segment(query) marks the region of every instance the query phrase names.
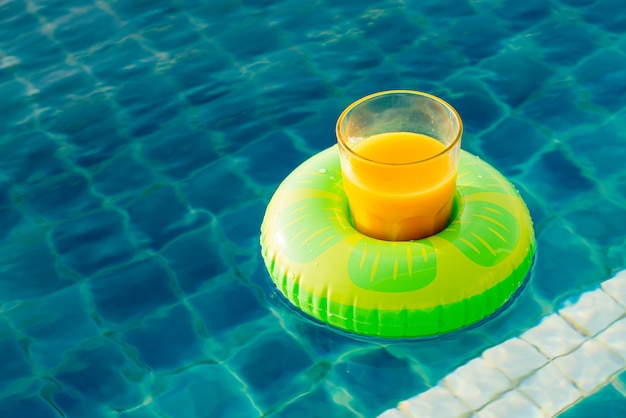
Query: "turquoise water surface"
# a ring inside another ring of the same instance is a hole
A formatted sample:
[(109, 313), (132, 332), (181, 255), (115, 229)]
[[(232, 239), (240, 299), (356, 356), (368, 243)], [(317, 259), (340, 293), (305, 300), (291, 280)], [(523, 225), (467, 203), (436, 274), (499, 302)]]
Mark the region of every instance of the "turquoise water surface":
[[(556, 311), (566, 299), (596, 286), (626, 264), (626, 9), (619, 0), (408, 0), (386, 1), (208, 0), (204, 1), (0, 0), (0, 417), (371, 417), (428, 388), (469, 359), (535, 325), (541, 316)], [(334, 124), (341, 111), (354, 100), (377, 91), (397, 88), (423, 90), (441, 97), (457, 108), (465, 123), (463, 146), (501, 170), (519, 189), (532, 212), (538, 243), (536, 260), (527, 287), (505, 312), (478, 327), (435, 339), (420, 341), (387, 341), (353, 338), (300, 316), (277, 294), (261, 262), (259, 228), (267, 202), (282, 179), (303, 160), (334, 143)], [(589, 416), (598, 408), (621, 417), (626, 407), (626, 373), (566, 411), (568, 417)]]

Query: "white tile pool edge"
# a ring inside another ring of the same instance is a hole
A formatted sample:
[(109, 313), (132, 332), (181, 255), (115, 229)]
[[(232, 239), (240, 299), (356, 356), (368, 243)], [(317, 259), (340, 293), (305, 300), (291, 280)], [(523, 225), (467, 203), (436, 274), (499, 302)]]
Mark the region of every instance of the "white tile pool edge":
[(504, 416), (549, 417), (556, 415), (610, 382), (612, 377), (626, 369), (626, 269), (601, 284), (599, 288), (583, 293), (573, 302), (568, 303), (556, 313), (543, 317), (539, 324), (521, 334), (483, 352), (481, 356), (470, 361), (452, 372), (431, 389), (399, 403), (397, 408), (386, 410), (379, 418), (476, 417), (500, 417)]

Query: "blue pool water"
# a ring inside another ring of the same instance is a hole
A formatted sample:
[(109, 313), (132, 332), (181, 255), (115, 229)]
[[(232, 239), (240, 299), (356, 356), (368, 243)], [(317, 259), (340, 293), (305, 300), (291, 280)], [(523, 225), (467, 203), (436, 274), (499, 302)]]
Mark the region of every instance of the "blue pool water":
[[(533, 326), (569, 298), (598, 285), (626, 265), (626, 9), (619, 0), (410, 0), (384, 1), (208, 0), (202, 1), (0, 0), (0, 417), (372, 417), (429, 388), (469, 359)], [(427, 341), (384, 341), (352, 338), (304, 318), (289, 308), (270, 283), (259, 253), (259, 227), (266, 205), (279, 182), (303, 160), (334, 143), (334, 124), (342, 109), (363, 95), (391, 88), (423, 90), (442, 97), (458, 109), (465, 123), (463, 147), (493, 164), (514, 182), (530, 207), (539, 247), (529, 284), (510, 308), (494, 319), (469, 330)], [(622, 373), (566, 411), (567, 417), (588, 416), (596, 409), (623, 414), (626, 402), (626, 374)]]

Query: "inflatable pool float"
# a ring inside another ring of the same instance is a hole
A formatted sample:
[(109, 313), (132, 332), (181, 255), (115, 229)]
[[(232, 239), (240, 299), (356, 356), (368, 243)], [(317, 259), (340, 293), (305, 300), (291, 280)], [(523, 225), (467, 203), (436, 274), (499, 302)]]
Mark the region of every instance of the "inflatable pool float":
[(487, 163), (465, 151), (461, 152), (452, 216), (448, 227), (436, 235), (413, 241), (381, 241), (362, 234), (353, 227), (343, 186), (337, 146), (333, 146), (309, 159), (293, 171), (280, 185), (269, 203), (261, 228), (261, 243), (264, 262), (276, 287), (294, 306), (313, 318), (343, 330), (369, 336), (404, 338), (434, 336), (474, 324), (495, 313), (510, 300), (523, 283), (532, 263), (535, 246), (532, 223), (527, 207), (511, 183)]

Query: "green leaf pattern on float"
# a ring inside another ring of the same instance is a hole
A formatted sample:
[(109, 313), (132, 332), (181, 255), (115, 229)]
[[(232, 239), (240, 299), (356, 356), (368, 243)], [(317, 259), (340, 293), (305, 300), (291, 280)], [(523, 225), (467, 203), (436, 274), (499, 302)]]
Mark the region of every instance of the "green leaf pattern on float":
[(461, 189), (463, 195), (462, 206), (472, 205), (471, 211), (466, 211), (462, 208), (455, 208), (455, 212), (461, 211), (462, 216), (457, 217), (453, 215), (453, 220), (447, 228), (437, 235), (457, 247), (468, 258), (481, 266), (493, 266), (498, 264), (506, 258), (514, 249), (519, 239), (519, 227), (517, 218), (498, 203), (511, 198), (510, 185), (496, 170), (476, 159), (473, 162), (461, 162), (458, 175), (458, 179), (464, 178)]
[(306, 263), (311, 262), (318, 258), (335, 244), (343, 239), (335, 226), (336, 222), (341, 215), (338, 213), (339, 197), (337, 199), (327, 198), (314, 198), (298, 201), (286, 207), (276, 219), (276, 227), (284, 242), (283, 251), (288, 258), (299, 263)]
[(365, 238), (358, 242), (351, 254), (348, 263), (348, 273), (351, 281), (356, 285), (364, 289), (383, 292), (405, 292), (417, 290), (429, 284), (435, 279), (437, 272), (436, 252), (429, 240), (425, 239), (419, 241), (399, 242), (393, 242), (391, 246), (378, 246), (379, 241), (369, 238)]

